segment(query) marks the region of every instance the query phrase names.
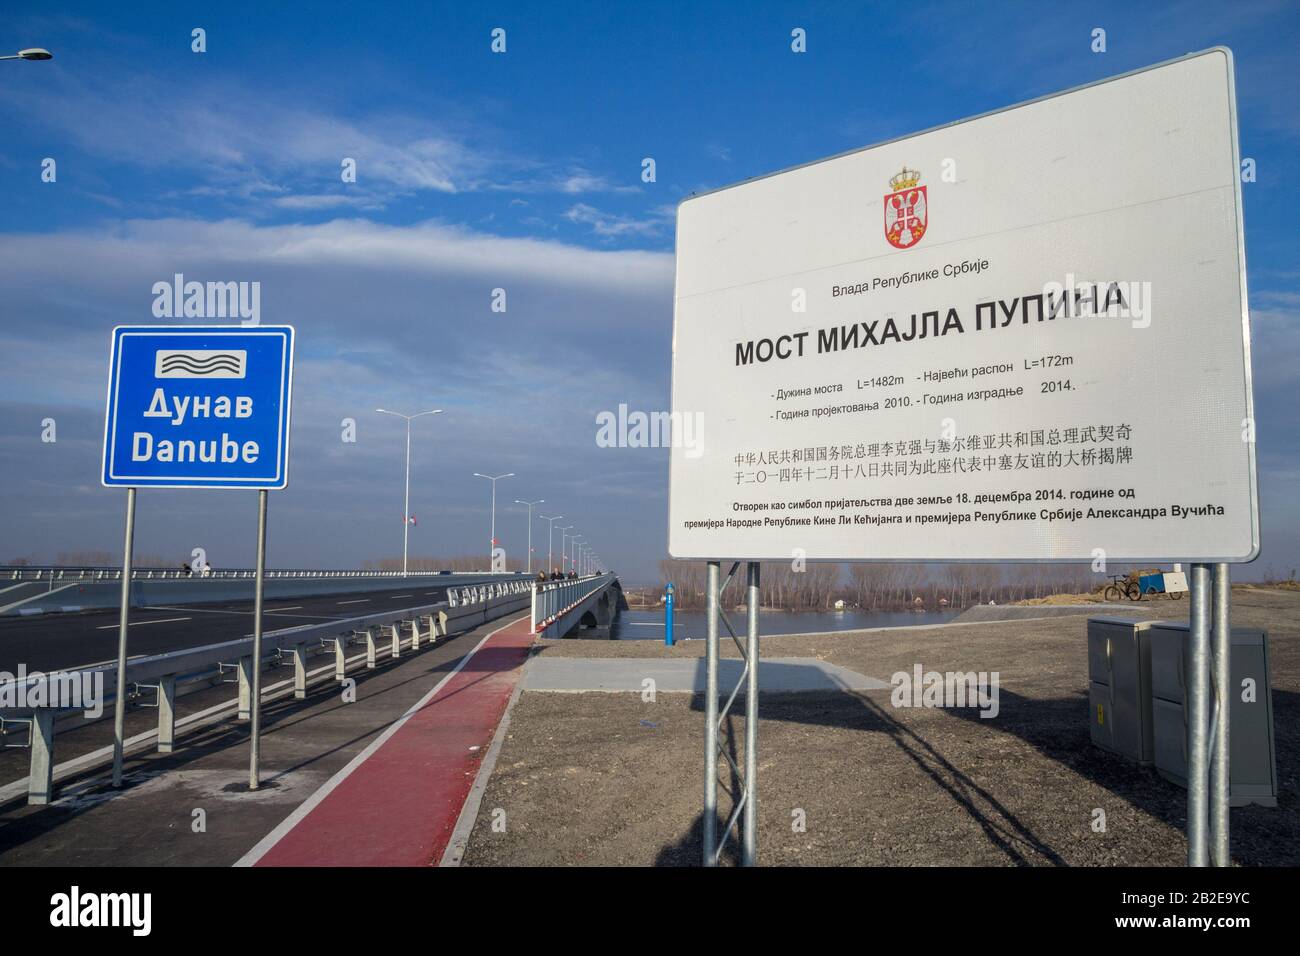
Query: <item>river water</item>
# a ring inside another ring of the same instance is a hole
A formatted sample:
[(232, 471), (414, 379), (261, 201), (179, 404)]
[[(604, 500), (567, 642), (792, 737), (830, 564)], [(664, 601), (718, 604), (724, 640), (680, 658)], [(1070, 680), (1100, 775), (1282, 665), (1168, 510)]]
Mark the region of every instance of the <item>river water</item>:
[[(789, 612), (772, 610), (759, 612), (759, 635), (806, 633), (900, 626), (932, 625), (946, 623), (956, 617), (959, 611), (924, 612), (894, 612), (853, 610), (818, 612)], [(664, 640), (664, 613), (661, 609), (656, 611), (634, 610), (621, 612), (615, 624), (612, 637), (621, 640)], [(674, 637), (676, 641), (705, 638), (706, 619), (703, 611), (687, 611), (674, 613)], [(745, 613), (744, 609), (728, 612), (728, 618), (738, 634), (744, 635), (746, 623)], [(727, 639), (726, 628), (719, 623), (720, 637)]]

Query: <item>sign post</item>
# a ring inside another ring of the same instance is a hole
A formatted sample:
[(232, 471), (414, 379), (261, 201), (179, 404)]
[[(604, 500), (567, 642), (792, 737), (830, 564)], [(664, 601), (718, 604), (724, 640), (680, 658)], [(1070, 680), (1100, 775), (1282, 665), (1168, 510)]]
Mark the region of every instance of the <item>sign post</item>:
[(250, 761), (249, 790), (257, 790), (260, 785), (260, 731), (261, 727), (260, 706), (265, 552), (267, 508), (267, 491), (263, 488), (259, 493), (256, 565), (253, 656), (250, 711)]
[(665, 645), (669, 647), (674, 646), (674, 635), (673, 631), (674, 623), (674, 586), (672, 582), (667, 582), (665, 589), (665, 595), (664, 599), (665, 609)]
[(113, 777), (114, 787), (122, 784), (129, 613), (136, 493), (138, 487), (178, 488), (259, 489), (259, 506), (255, 602), (250, 789), (258, 788), (261, 645), (267, 490), (287, 487), (294, 333), (291, 326), (119, 326), (113, 330), (101, 481), (107, 487), (128, 487), (128, 503), (120, 611)]
[[(1252, 561), (1259, 552), (1258, 501), (1235, 92), (1231, 51), (1217, 47), (1135, 72), (689, 198), (678, 207), (672, 380), (674, 440), (670, 463), (669, 554), (681, 560), (1087, 562), (1101, 574), (1110, 563), (1192, 562), (1203, 626), (1193, 628), (1194, 674), (1189, 694), (1191, 768), (1208, 768), (1209, 566)], [(1219, 800), (1207, 779), (1189, 788), (1190, 834), (1205, 848), (1205, 822)], [(1226, 618), (1226, 586), (1212, 616)]]
[(137, 488), (129, 487), (127, 493), (127, 508), (120, 599), (117, 668), (115, 683), (114, 740), (112, 783), (114, 788), (121, 788), (124, 750), (124, 730), (130, 594), (133, 569), (133, 545)]

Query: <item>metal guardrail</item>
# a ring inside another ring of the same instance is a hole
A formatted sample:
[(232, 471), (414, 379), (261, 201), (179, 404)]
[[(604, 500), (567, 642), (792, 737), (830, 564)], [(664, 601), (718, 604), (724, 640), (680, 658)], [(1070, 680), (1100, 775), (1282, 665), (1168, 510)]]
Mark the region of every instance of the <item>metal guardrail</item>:
[(612, 582), (616, 576), (612, 572), (583, 578), (542, 583), (538, 582), (534, 585), (531, 618), (532, 632), (537, 633), (556, 621), (566, 613)]
[[(417, 651), (423, 638), (431, 642), (448, 635), (450, 626), (482, 614), (474, 626), (523, 607), (524, 595), (535, 587), (531, 580), (516, 580), (457, 590), (474, 592), (472, 601), (444, 602), (271, 631), (263, 635), (262, 665), (291, 663), (294, 669), (294, 697), (305, 699), (308, 680), (307, 657), (314, 653), (333, 653), (335, 660), (334, 680), (343, 681), (348, 665), (346, 650), (353, 643), (366, 643), (366, 668), (375, 668), (382, 649), (394, 660), (405, 647)], [(175, 743), (176, 718), (175, 701), (178, 686), (219, 680), (239, 684), (238, 713), (246, 719), (251, 709), (252, 637), (134, 659), (128, 663), (126, 678), (137, 701), (150, 692), (157, 700), (141, 704), (158, 709), (158, 752), (171, 753)], [(28, 744), (32, 750), (27, 802), (46, 805), (53, 797), (55, 725), (58, 716), (83, 709), (84, 697), (74, 705), (8, 707), (0, 711), (0, 721), (28, 725)], [(97, 702), (103, 706), (112, 701), (118, 665), (113, 664), (35, 675), (0, 685), (0, 699), (39, 700), (49, 703), (74, 680), (105, 690)], [(225, 680), (231, 671), (238, 677)]]
[[(56, 567), (0, 566), (0, 581), (41, 582), (115, 581), (121, 579), (121, 568), (105, 567)], [(265, 572), (265, 579), (394, 578), (461, 574), (492, 575), (513, 578), (521, 576), (524, 572), (463, 571), (416, 571), (406, 574), (396, 571), (287, 569), (269, 570)], [(161, 580), (250, 579), (256, 576), (256, 569), (231, 569), (196, 572), (179, 569), (137, 568), (132, 571), (132, 580)]]

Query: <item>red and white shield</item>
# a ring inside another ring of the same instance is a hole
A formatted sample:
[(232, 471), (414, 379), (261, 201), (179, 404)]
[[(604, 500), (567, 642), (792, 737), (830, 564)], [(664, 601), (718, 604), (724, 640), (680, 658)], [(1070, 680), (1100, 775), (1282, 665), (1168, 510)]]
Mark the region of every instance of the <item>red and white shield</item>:
[(919, 242), (926, 232), (928, 220), (927, 186), (916, 186), (896, 191), (884, 197), (884, 228), (887, 241), (896, 248), (907, 249)]

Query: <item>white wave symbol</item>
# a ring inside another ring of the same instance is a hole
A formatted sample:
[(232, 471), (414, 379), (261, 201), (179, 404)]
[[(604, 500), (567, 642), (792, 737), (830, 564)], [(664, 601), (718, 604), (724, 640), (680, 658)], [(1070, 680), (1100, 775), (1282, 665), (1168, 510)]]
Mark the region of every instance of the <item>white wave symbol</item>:
[(247, 355), (245, 350), (210, 350), (157, 350), (155, 365), (155, 378), (245, 378)]

